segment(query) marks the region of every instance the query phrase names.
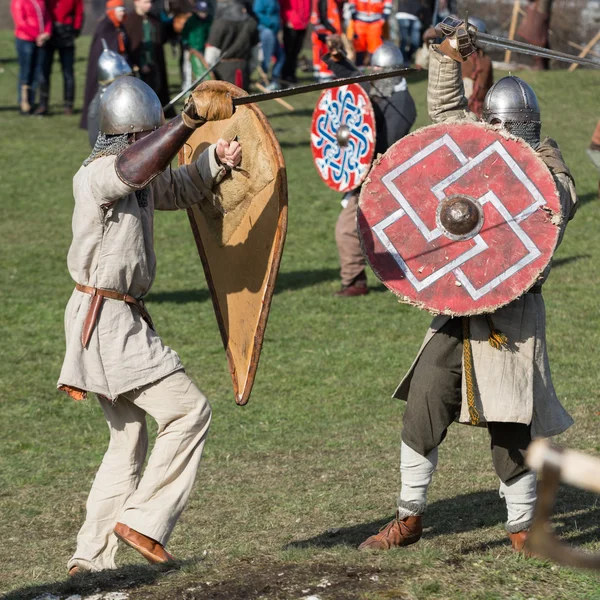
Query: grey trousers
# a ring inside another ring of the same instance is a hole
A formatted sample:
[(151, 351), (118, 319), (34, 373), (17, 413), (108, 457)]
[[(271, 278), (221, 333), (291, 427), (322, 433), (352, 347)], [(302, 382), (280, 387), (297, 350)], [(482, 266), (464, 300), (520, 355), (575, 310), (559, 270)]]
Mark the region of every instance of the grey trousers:
[[(424, 457), (439, 446), (446, 436), (448, 427), (457, 419), (460, 413), (462, 398), (461, 392), (463, 343), (462, 318), (455, 318), (449, 320), (430, 341), (423, 350), (414, 371), (403, 420), (402, 442)], [(508, 483), (529, 471), (524, 462), (524, 452), (531, 441), (530, 426), (516, 423), (490, 422), (486, 424), (490, 435), (492, 460), (496, 473), (503, 483)]]

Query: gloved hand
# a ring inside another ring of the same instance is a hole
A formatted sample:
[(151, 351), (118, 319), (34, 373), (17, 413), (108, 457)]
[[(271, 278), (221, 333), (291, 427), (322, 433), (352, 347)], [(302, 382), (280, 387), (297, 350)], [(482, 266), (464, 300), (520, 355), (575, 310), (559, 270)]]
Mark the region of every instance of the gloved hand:
[(470, 54), (476, 51), (475, 38), (475, 34), (477, 28), (453, 16), (448, 16), (436, 27), (445, 37), (444, 41), (439, 45), (439, 51), (449, 57), (458, 62), (465, 62)]
[(193, 129), (198, 128), (207, 121), (212, 121), (228, 119), (234, 114), (234, 108), (233, 101), (227, 83), (220, 81), (205, 81), (198, 86), (191, 94), (183, 108), (182, 115), (185, 125)]
[(326, 43), (329, 50), (330, 57), (333, 61), (338, 62), (342, 61), (346, 56), (344, 44), (342, 37), (338, 34), (333, 35), (328, 35), (326, 39)]

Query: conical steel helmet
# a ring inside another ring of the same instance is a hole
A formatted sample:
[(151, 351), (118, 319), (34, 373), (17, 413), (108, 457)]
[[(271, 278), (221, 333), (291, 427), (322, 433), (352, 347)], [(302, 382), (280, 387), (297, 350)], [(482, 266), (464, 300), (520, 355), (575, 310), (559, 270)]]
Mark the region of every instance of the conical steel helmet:
[(507, 76), (495, 83), (488, 91), (484, 100), (483, 111), (483, 117), (486, 122), (500, 125), (512, 134), (523, 139), (533, 147), (537, 147), (540, 141), (541, 121), (540, 109), (536, 94), (529, 84), (516, 76)]
[(541, 121), (540, 109), (536, 94), (529, 84), (515, 76), (507, 76), (495, 83), (488, 91), (484, 100), (483, 117), (488, 123), (495, 119), (501, 122), (506, 120), (523, 121)]
[(149, 131), (159, 128), (164, 122), (164, 116), (160, 100), (150, 86), (135, 77), (121, 77), (109, 85), (101, 99), (99, 111), (99, 130), (105, 134), (119, 134)]
[(97, 78), (100, 86), (104, 87), (108, 85), (118, 78), (123, 76), (132, 74), (132, 69), (123, 56), (109, 49), (104, 39), (102, 38), (103, 50), (98, 60)]
[(387, 68), (402, 67), (404, 64), (404, 58), (400, 49), (391, 42), (387, 41), (378, 47), (371, 57), (370, 65), (374, 67)]

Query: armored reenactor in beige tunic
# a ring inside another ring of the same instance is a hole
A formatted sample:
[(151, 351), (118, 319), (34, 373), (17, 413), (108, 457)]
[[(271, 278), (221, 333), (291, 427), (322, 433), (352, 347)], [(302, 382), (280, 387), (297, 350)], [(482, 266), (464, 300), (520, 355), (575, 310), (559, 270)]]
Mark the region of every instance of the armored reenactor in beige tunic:
[[(97, 395), (110, 430), (110, 442), (87, 501), (87, 516), (77, 538), (77, 549), (68, 564), (69, 573), (115, 568), (115, 556), (119, 539), (138, 550), (149, 562), (164, 562), (173, 558), (164, 548), (191, 492), (211, 418), (211, 410), (207, 400), (185, 373), (178, 354), (162, 342), (141, 300), (151, 288), (157, 267), (152, 241), (154, 210), (178, 210), (206, 200), (213, 185), (227, 175), (228, 168), (238, 165), (242, 155), (239, 143), (220, 140), (205, 150), (196, 162), (173, 171), (169, 166), (174, 155), (196, 128), (208, 120), (228, 119), (233, 113), (233, 102), (220, 82), (200, 86), (192, 94), (180, 117), (165, 125), (160, 101), (150, 87), (131, 76), (117, 80), (106, 89), (100, 104), (100, 134), (92, 153), (74, 177), (73, 241), (68, 254), (68, 269), (76, 285), (65, 312), (66, 355), (57, 386), (79, 400), (91, 392)], [(154, 418), (158, 425), (157, 439), (142, 477), (148, 442), (146, 414)]]
[[(524, 462), (524, 452), (532, 438), (553, 436), (565, 431), (573, 422), (558, 400), (551, 379), (545, 337), (545, 309), (541, 289), (550, 269), (549, 265), (533, 288), (527, 293), (490, 315), (456, 318), (441, 315), (434, 318), (416, 360), (394, 394), (407, 402), (403, 423), (400, 470), (402, 482), (396, 517), (379, 533), (368, 538), (359, 548), (381, 550), (412, 544), (420, 539), (428, 487), (437, 465), (439, 446), (452, 422), (471, 423), (465, 372), (475, 372), (475, 401), (481, 424), (485, 424), (490, 434), (492, 461), (500, 482), (500, 496), (505, 499), (508, 513), (506, 528), (515, 550), (522, 550), (532, 518), (536, 496), (536, 474), (528, 469)], [(559, 193), (562, 215), (559, 244), (567, 223), (575, 214), (577, 199), (573, 180), (556, 143), (548, 137), (540, 141), (541, 122), (538, 101), (532, 88), (518, 77), (504, 77), (490, 89), (484, 101), (483, 119), (521, 138), (531, 145), (552, 173)], [(461, 64), (474, 48), (462, 22), (440, 45), (432, 45), (430, 52), (428, 98), (429, 115), (435, 124), (452, 119), (476, 119), (467, 109), (461, 74)], [(506, 336), (510, 348), (494, 347), (489, 343), (490, 334), (499, 331)], [(473, 371), (464, 365), (467, 352), (472, 361)], [(465, 336), (464, 322), (469, 323), (470, 334)]]

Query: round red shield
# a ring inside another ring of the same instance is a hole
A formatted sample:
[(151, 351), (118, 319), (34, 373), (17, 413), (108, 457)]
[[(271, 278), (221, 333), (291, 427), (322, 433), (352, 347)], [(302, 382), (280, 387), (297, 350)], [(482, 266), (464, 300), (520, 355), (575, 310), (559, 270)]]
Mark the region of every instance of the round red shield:
[(358, 215), (358, 227), (364, 252), (375, 274), (390, 290), (404, 301), (436, 313), (458, 316), (491, 312), (518, 297), (529, 289), (549, 262), (558, 239), (561, 212), (557, 189), (550, 171), (532, 149), (522, 140), (506, 137), (486, 125), (465, 122), (434, 125), (419, 130), (395, 143), (373, 168), (361, 192)]
[(314, 161), (320, 176), (327, 185), (335, 191), (346, 192), (354, 189), (361, 185), (370, 169), (375, 147), (375, 119), (371, 103), (367, 94), (358, 84), (323, 90), (313, 114), (311, 130), (311, 145)]

